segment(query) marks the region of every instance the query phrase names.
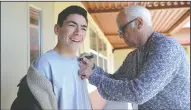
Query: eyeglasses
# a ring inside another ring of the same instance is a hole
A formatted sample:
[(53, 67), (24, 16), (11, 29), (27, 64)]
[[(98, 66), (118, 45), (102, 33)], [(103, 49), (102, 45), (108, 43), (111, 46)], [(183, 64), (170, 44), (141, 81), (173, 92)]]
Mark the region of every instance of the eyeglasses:
[(124, 31), (127, 26), (131, 23), (137, 19), (136, 17), (135, 19), (131, 20), (131, 21), (126, 23), (124, 26), (120, 27), (118, 31), (121, 37), (124, 33)]

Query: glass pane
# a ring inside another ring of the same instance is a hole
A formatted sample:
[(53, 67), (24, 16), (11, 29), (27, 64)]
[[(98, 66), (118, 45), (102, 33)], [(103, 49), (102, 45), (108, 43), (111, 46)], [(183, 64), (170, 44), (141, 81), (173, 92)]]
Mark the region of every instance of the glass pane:
[(104, 63), (105, 71), (108, 72), (107, 69), (107, 61), (108, 60), (104, 59)]
[(103, 68), (105, 70), (103, 67), (103, 58), (101, 57), (99, 57), (99, 67)]
[(98, 52), (102, 54), (103, 50), (103, 42), (99, 37), (98, 39)]
[(91, 28), (90, 31), (90, 48), (93, 50), (97, 51), (97, 44), (96, 39), (97, 41), (96, 37), (97, 38), (96, 34)]
[(34, 8), (30, 7), (30, 26), (29, 24), (30, 32), (30, 63), (32, 63), (32, 61), (36, 60), (36, 57), (37, 59), (40, 55), (40, 11)]
[(103, 47), (103, 54), (106, 58), (107, 56), (107, 46), (104, 42)]

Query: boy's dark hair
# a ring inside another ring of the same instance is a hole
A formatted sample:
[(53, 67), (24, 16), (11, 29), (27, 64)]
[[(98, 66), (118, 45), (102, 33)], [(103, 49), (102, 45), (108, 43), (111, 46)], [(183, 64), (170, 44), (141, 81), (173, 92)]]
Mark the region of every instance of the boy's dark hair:
[(70, 6), (68, 7), (61, 12), (59, 13), (57, 23), (61, 28), (62, 26), (64, 21), (67, 17), (68, 16), (71, 14), (77, 14), (82, 15), (85, 19), (88, 24), (87, 13), (87, 12), (84, 8), (77, 6)]

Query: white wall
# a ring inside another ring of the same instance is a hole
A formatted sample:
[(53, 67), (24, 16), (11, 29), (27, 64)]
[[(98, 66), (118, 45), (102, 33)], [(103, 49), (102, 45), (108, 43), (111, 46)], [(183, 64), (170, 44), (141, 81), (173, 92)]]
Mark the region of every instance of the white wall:
[(27, 69), (27, 36), (27, 14), (26, 16), (27, 10), (27, 4), (25, 3), (17, 3), (5, 2), (7, 3), (2, 2), (1, 5), (1, 52), (2, 50), (1, 57), (1, 107), (2, 109), (6, 109), (10, 108), (10, 104), (16, 96), (17, 90), (16, 84), (17, 85), (21, 77), (26, 73)]
[(179, 41), (179, 43), (184, 44), (190, 44), (190, 28), (183, 28), (181, 29), (177, 32), (171, 35), (171, 37), (172, 37)]
[(55, 44), (55, 39), (53, 31), (54, 20), (53, 11), (54, 13), (53, 3), (43, 2), (34, 2), (30, 3), (26, 2), (2, 2), (1, 5), (1, 109), (10, 109), (11, 105), (13, 101), (16, 97), (17, 93), (18, 90), (17, 85), (22, 77), (26, 74), (30, 62), (29, 57), (29, 43), (28, 28), (29, 30), (28, 24), (29, 20), (28, 15), (28, 8), (29, 4), (32, 4), (42, 9), (42, 29), (43, 53), (51, 48), (53, 48)]
[(118, 69), (122, 64), (126, 57), (130, 52), (134, 50), (135, 49), (118, 49), (120, 50), (115, 50), (114, 53), (114, 71), (117, 71)]

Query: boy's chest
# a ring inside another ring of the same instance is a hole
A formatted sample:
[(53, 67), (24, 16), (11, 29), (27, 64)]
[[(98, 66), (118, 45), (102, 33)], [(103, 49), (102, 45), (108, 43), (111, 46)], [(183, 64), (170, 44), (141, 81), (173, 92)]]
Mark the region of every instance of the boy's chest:
[(52, 74), (52, 79), (53, 85), (54, 85), (60, 88), (63, 88), (63, 85), (67, 86), (67, 84), (71, 86), (71, 87), (77, 85), (75, 84), (79, 84), (81, 82), (80, 79), (79, 75), (78, 74), (79, 66), (75, 64), (58, 64), (53, 66), (51, 72), (52, 70), (51, 76)]

